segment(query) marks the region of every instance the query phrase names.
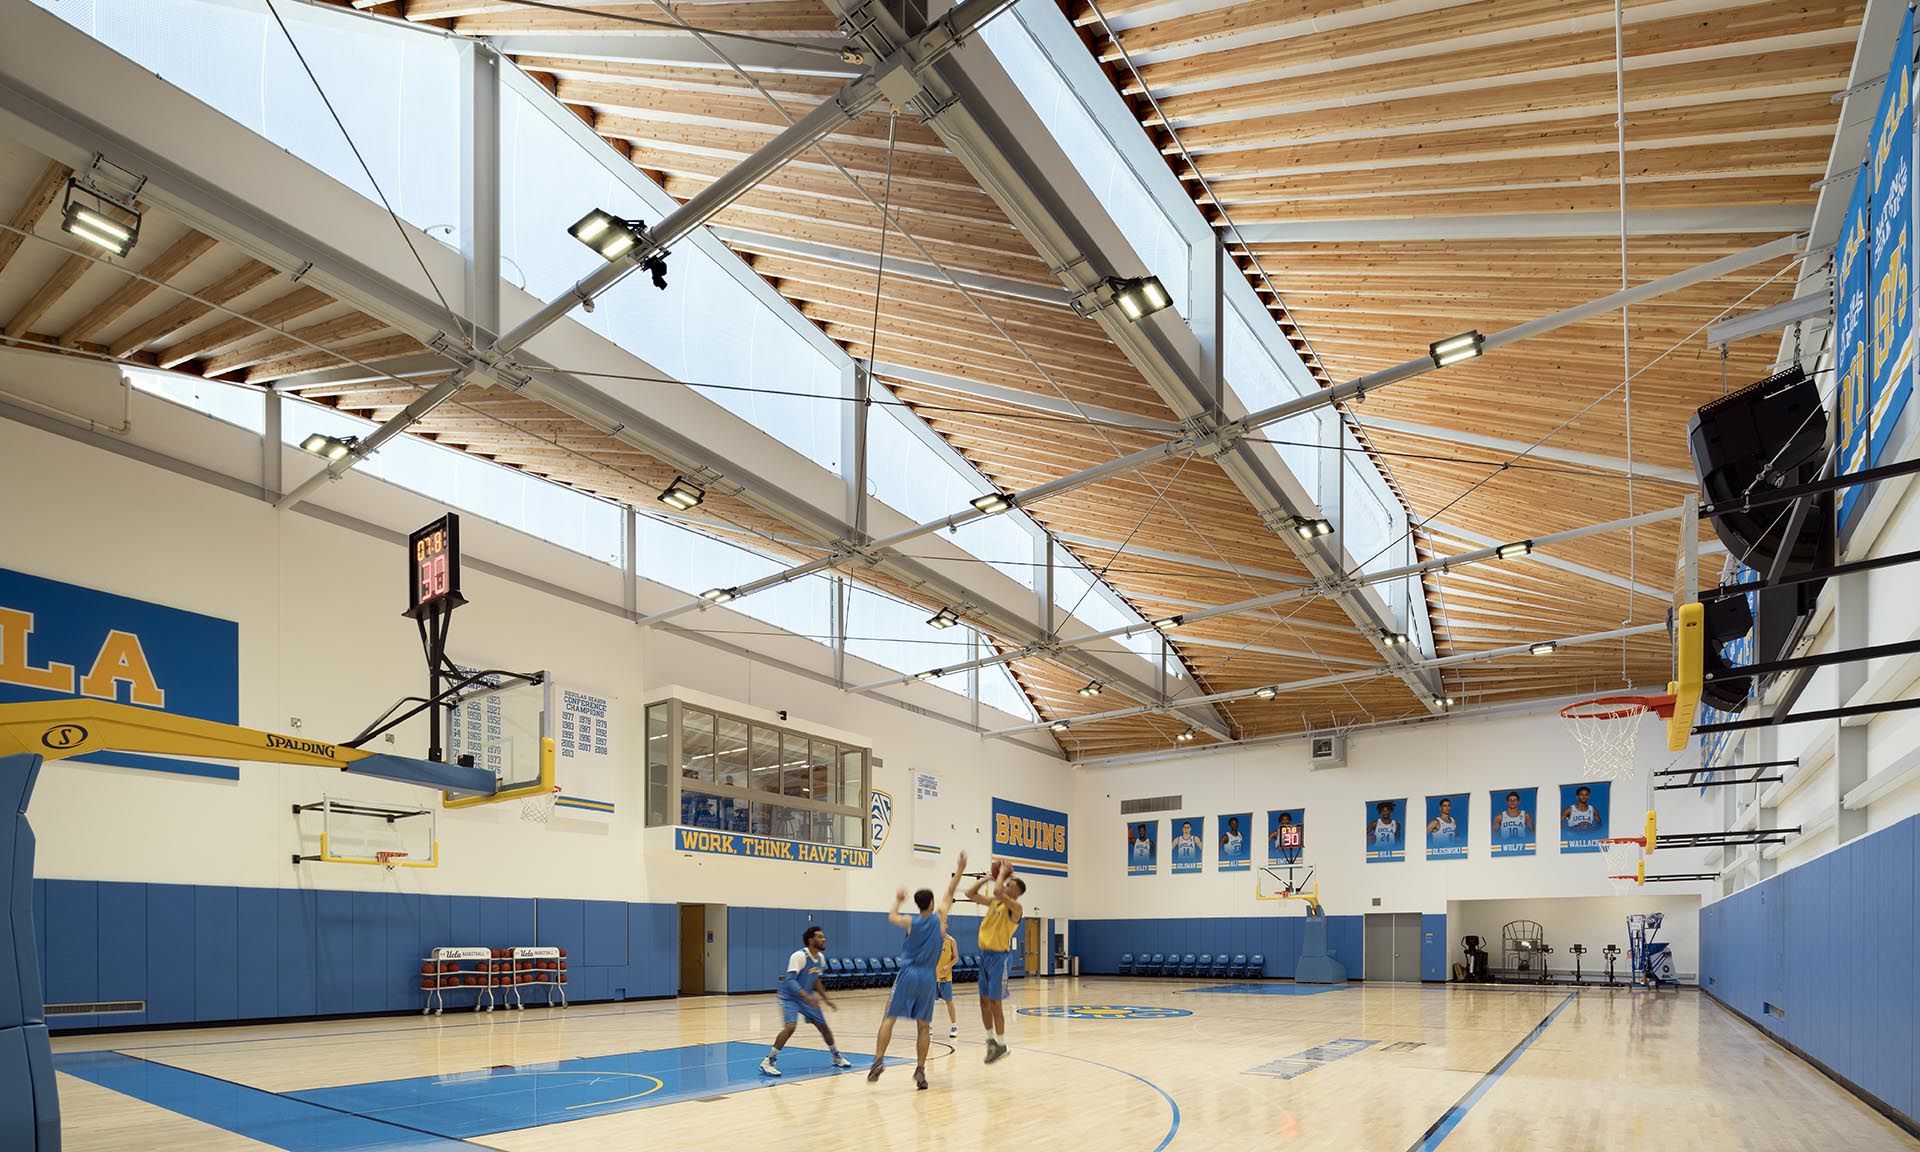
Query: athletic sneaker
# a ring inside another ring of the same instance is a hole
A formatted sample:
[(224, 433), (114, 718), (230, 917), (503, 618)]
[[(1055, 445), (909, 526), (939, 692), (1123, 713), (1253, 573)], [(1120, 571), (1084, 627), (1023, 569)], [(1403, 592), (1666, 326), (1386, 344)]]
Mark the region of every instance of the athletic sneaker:
[(836, 1051), (831, 1054), (833, 1067), (838, 1068), (848, 1068), (852, 1067), (852, 1062), (847, 1060), (840, 1052)]
[(778, 1077), (782, 1075), (776, 1065), (773, 1057), (769, 1056), (762, 1060), (759, 1066), (760, 1073), (767, 1076)]
[(959, 1033), (957, 1025), (950, 1027), (949, 1034), (950, 1039), (959, 1037)]
[(995, 1040), (990, 1039), (985, 1062), (989, 1064), (993, 1063), (1005, 1056), (1009, 1050), (1007, 1046)]
[(923, 1067), (916, 1067), (914, 1074), (914, 1080), (917, 1090), (928, 1090), (928, 1084)]
[(884, 1067), (882, 1059), (876, 1059), (869, 1071), (866, 1079), (870, 1082), (878, 1081)]

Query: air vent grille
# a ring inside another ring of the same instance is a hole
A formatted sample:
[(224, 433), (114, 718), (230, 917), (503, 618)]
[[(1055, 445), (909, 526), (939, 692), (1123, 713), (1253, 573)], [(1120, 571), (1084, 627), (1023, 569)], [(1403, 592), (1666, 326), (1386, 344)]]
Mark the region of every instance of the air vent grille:
[(1184, 806), (1182, 796), (1165, 796), (1153, 798), (1143, 798), (1121, 801), (1121, 815), (1133, 815), (1167, 811), (1178, 811)]

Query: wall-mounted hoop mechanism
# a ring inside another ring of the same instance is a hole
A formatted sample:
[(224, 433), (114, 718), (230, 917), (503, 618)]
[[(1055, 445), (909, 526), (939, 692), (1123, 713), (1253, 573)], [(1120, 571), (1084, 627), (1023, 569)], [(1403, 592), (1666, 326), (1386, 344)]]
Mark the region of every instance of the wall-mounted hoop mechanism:
[(1593, 778), (1611, 780), (1634, 775), (1638, 728), (1643, 717), (1652, 714), (1664, 719), (1673, 716), (1676, 697), (1670, 695), (1615, 695), (1598, 697), (1567, 705), (1560, 710), (1583, 754), (1586, 775)]

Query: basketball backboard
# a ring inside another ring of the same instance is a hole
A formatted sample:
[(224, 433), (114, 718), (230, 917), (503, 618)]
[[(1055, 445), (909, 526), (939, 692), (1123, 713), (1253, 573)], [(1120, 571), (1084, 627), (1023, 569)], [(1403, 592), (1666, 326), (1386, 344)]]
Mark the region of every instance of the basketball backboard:
[[(553, 747), (551, 725), (553, 706), (551, 677), (542, 672), (528, 678), (488, 672), (442, 705), (445, 761), (482, 768), (493, 774), (497, 790), (490, 796), (446, 796), (446, 807), (461, 807), (517, 799), (553, 787)], [(461, 668), (461, 675), (472, 675), (479, 670)]]

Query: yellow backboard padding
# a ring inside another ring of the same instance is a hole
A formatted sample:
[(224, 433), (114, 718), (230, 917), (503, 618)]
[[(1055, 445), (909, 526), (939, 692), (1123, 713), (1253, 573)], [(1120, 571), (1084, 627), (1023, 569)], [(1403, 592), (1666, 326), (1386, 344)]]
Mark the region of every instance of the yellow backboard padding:
[(1655, 811), (1649, 810), (1646, 815), (1643, 833), (1644, 840), (1643, 855), (1652, 853), (1655, 849), (1656, 843), (1657, 820)]
[(205, 759), (234, 760), (342, 768), (371, 754), (363, 750), (105, 701), (75, 698), (43, 702), (0, 705), (0, 755), (35, 754), (49, 762), (107, 750)]
[(1697, 715), (1703, 684), (1704, 660), (1704, 606), (1697, 602), (1682, 606), (1677, 613), (1674, 639), (1676, 672), (1678, 679), (1668, 686), (1675, 699), (1674, 711), (1668, 721), (1668, 750), (1678, 752), (1685, 748)]

